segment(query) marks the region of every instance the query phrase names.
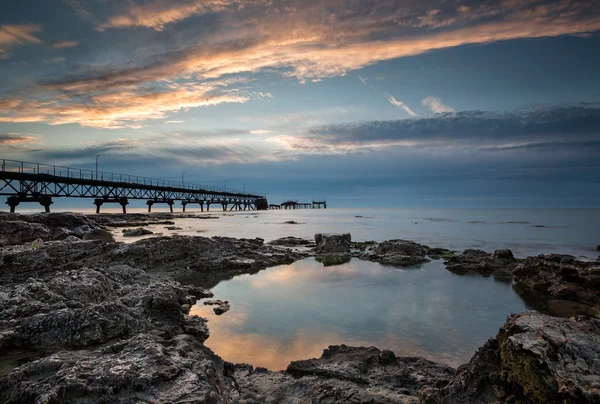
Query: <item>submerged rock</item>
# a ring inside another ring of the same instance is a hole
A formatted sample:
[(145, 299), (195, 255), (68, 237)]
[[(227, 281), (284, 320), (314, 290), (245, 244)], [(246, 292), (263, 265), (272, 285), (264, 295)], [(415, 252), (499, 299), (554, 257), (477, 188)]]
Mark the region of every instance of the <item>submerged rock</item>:
[(447, 384), (454, 374), (454, 369), (420, 358), (397, 358), (392, 351), (381, 351), (374, 347), (362, 347), (358, 348), (343, 345), (326, 348), (321, 358), (292, 362), (285, 372), (272, 372), (246, 365), (235, 365), (235, 379), (239, 387), (236, 399), (246, 403), (335, 403), (339, 402), (360, 403), (418, 403), (417, 395), (419, 390), (425, 387), (441, 387)]
[(141, 228), (129, 229), (124, 229), (122, 232), (124, 237), (137, 237), (141, 236), (155, 234), (151, 231), (140, 227)]
[(422, 401), (427, 404), (448, 403), (509, 403), (524, 402), (556, 404), (588, 404), (600, 402), (600, 320), (585, 318), (559, 318), (548, 316), (535, 312), (525, 312), (510, 317), (494, 339), (489, 340), (484, 347), (480, 348), (469, 363), (460, 367), (451, 383), (440, 389), (428, 389), (422, 392)]
[(322, 255), (315, 257), (316, 261), (323, 264), (325, 266), (332, 266), (341, 265), (350, 262), (352, 258), (350, 254), (328, 254), (326, 255)]
[(389, 240), (378, 244), (375, 248), (362, 255), (360, 258), (380, 263), (384, 265), (399, 266), (412, 266), (421, 264), (430, 261), (426, 257), (429, 247), (411, 241), (403, 240)]
[(351, 239), (351, 235), (349, 233), (341, 234), (329, 234), (319, 233), (315, 235), (315, 241), (317, 245), (317, 252), (320, 253), (346, 253), (350, 252)]
[(167, 227), (164, 228), (171, 231), (180, 230), (184, 230), (180, 227), (174, 226), (169, 226)]
[(212, 309), (216, 315), (221, 315), (230, 310), (230, 305), (228, 302), (224, 302), (224, 303)]

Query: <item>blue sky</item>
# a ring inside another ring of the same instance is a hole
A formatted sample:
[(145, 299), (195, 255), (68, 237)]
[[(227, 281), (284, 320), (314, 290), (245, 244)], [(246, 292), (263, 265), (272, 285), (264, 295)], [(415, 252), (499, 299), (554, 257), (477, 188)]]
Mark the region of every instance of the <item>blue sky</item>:
[(242, 187), (268, 193), (272, 202), (285, 198), (327, 197), (334, 206), (521, 207), (599, 207), (600, 190), (600, 6), (593, 0), (400, 1), (382, 0), (146, 0), (50, 0), (42, 2), (30, 0), (0, 5), (0, 158), (92, 168), (99, 152), (102, 170), (178, 180), (185, 170), (189, 182)]

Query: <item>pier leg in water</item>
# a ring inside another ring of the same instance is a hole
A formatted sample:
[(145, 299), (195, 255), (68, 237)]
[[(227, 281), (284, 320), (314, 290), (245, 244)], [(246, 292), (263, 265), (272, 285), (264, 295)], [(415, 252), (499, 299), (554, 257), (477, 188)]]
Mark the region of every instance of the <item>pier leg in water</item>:
[(13, 213), (15, 213), (16, 206), (18, 206), (20, 202), (19, 198), (16, 196), (11, 196), (7, 198), (7, 200), (6, 204), (8, 204), (10, 208), (10, 212)]
[(173, 214), (173, 206), (174, 202), (172, 201), (168, 201), (167, 203), (169, 206), (171, 214), (172, 212)]
[(153, 201), (148, 201), (146, 202), (148, 206), (148, 210), (149, 214), (151, 212), (151, 208), (153, 205)]
[(186, 201), (182, 201), (183, 212), (185, 213), (186, 209), (187, 202)]
[(199, 204), (200, 204), (201, 212), (204, 212), (204, 201), (200, 201)]
[(119, 204), (122, 206), (123, 214), (126, 214), (126, 206), (128, 203), (128, 202), (127, 198), (123, 198), (119, 199)]
[(226, 203), (222, 203), (223, 209), (223, 211), (227, 211), (227, 208), (228, 204)]
[(44, 208), (46, 213), (49, 213), (50, 211), (50, 205), (53, 204), (52, 198), (50, 196), (46, 195), (42, 195), (39, 200), (40, 206), (41, 204)]
[(94, 202), (94, 203), (96, 206), (96, 213), (99, 214), (100, 212), (100, 207), (102, 206), (103, 202), (101, 199), (96, 199)]

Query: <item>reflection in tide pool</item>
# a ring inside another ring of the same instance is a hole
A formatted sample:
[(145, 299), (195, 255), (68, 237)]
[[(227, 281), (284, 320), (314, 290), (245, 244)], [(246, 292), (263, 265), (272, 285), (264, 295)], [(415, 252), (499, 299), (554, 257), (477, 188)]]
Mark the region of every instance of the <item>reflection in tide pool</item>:
[(509, 314), (528, 309), (524, 302), (513, 290), (511, 284), (477, 276), (457, 276), (447, 271), (439, 260), (418, 267), (402, 270), (356, 259), (340, 266), (326, 267), (311, 258), (288, 265), (271, 268), (253, 275), (242, 275), (220, 283), (213, 290), (215, 298), (231, 301), (232, 310), (221, 316), (214, 315), (211, 307), (198, 302), (191, 313), (208, 318), (211, 336), (205, 344), (227, 361), (265, 367), (274, 370), (285, 369), (290, 361), (320, 356), (323, 349), (332, 344), (344, 344), (358, 346), (376, 346), (381, 349), (390, 349), (400, 356), (421, 356), (454, 366), (468, 361), (478, 347), (490, 337), (494, 336)]

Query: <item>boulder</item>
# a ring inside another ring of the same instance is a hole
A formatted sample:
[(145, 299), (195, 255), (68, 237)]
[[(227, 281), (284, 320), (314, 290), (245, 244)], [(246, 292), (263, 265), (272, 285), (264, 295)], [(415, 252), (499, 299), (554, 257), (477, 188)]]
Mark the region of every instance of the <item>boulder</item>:
[(141, 236), (155, 234), (151, 231), (140, 227), (141, 228), (127, 229), (123, 229), (122, 233), (124, 237), (137, 237)]
[(31, 223), (20, 220), (5, 220), (0, 223), (0, 246), (15, 245), (26, 243), (39, 239), (46, 241), (51, 240), (51, 231), (45, 225), (37, 223)]
[(421, 394), (422, 402), (427, 404), (492, 403), (509, 403), (588, 404), (600, 402), (600, 320), (587, 318), (560, 318), (544, 315), (537, 312), (526, 312), (511, 316), (496, 336), (479, 349), (469, 363), (459, 367), (454, 379), (446, 386), (440, 389), (428, 389)]
[(169, 226), (167, 227), (164, 228), (171, 231), (180, 230), (184, 230), (180, 227), (174, 226)]
[(273, 240), (268, 243), (268, 244), (272, 245), (289, 246), (305, 246), (310, 244), (312, 243), (308, 240), (307, 240), (300, 238), (289, 236), (290, 237), (285, 237)]
[(89, 241), (92, 240), (97, 240), (108, 243), (109, 242), (114, 242), (115, 240), (113, 236), (109, 231), (100, 229), (94, 229), (87, 233), (83, 236), (83, 240)]
[(315, 235), (315, 241), (317, 245), (317, 252), (322, 253), (350, 252), (351, 239), (351, 235), (349, 233), (341, 234), (326, 234), (320, 233)]

